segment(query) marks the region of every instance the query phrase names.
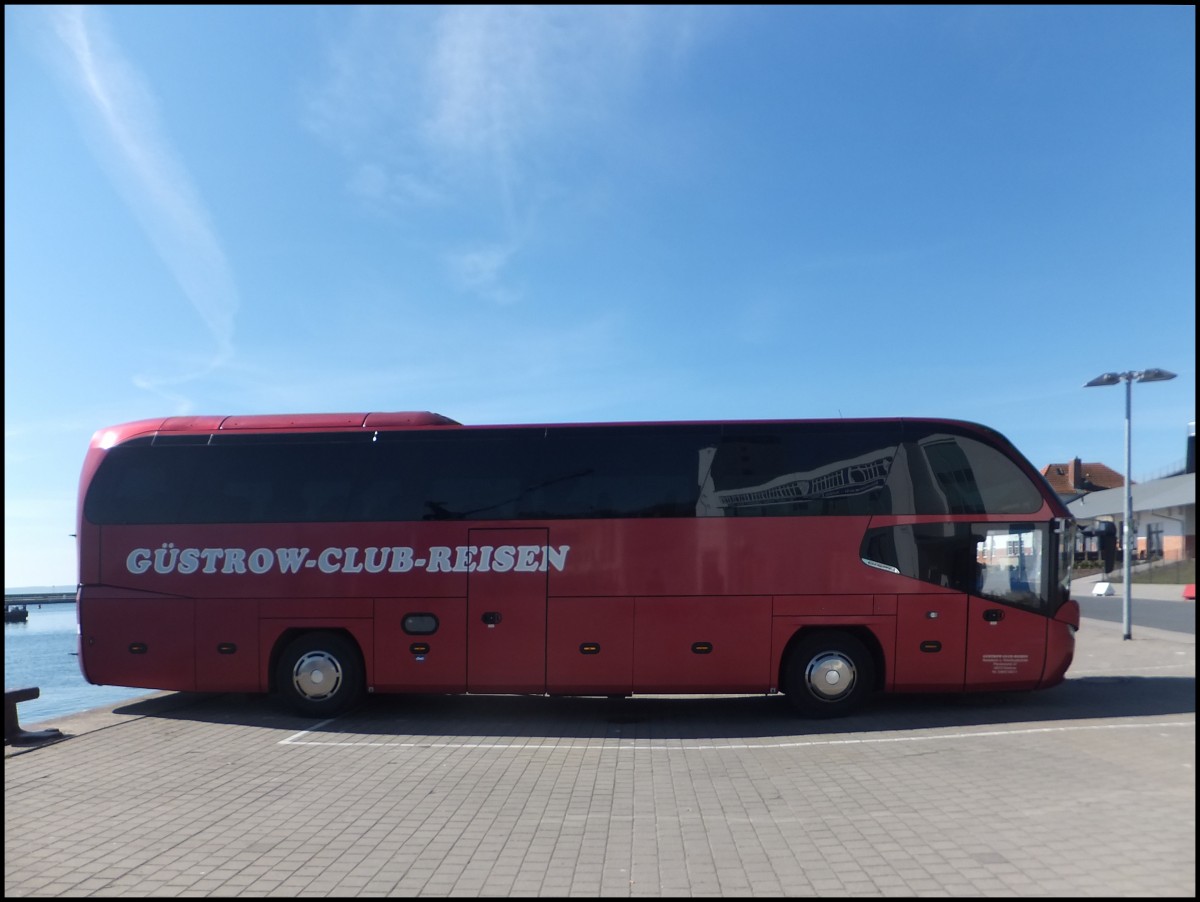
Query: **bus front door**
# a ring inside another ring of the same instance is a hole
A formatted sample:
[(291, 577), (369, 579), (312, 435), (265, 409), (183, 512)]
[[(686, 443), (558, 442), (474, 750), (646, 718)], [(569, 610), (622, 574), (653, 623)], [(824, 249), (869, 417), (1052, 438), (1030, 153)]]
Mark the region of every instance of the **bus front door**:
[(966, 672), (966, 690), (1024, 690), (1036, 688), (1042, 678), (1045, 657), (1049, 617), (1011, 605), (1004, 605), (972, 595), (969, 599), (969, 618)]
[(474, 693), (543, 693), (546, 688), (546, 622), (548, 575), (546, 561), (548, 529), (471, 529), (468, 542), (477, 550), (473, 553), (474, 567), (468, 574), (467, 623), (467, 689)]

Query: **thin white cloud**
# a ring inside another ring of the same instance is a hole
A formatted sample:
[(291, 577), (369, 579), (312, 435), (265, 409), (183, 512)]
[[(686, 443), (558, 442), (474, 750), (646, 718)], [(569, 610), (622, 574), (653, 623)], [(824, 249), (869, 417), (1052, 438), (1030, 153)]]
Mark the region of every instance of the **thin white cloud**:
[(678, 64), (694, 44), (698, 17), (688, 9), (643, 7), (423, 7), (370, 7), (360, 10), (327, 51), (328, 76), (310, 100), (308, 125), (342, 152), (349, 167), (348, 188), (359, 197), (405, 209), (436, 206), (454, 210), (462, 236), (443, 252), (451, 280), (492, 300), (507, 302), (520, 294), (506, 284), (508, 267), (537, 233), (536, 222), (561, 168), (574, 165), (580, 148), (598, 145), (609, 139), (627, 111), (626, 101), (637, 91), (652, 66)]
[(515, 244), (480, 247), (470, 251), (448, 254), (445, 258), (457, 283), (462, 287), (501, 304), (507, 304), (519, 299), (519, 292), (508, 285), (503, 277), (504, 269), (516, 250)]
[(184, 165), (178, 159), (161, 125), (153, 93), (140, 73), (125, 59), (96, 8), (74, 6), (51, 9), (53, 30), (66, 52), (64, 69), (71, 85), (78, 90), (97, 152), (126, 203), (130, 206), (146, 235), (215, 342), (215, 350), (184, 371), (170, 375), (139, 375), (133, 380), (140, 387), (157, 392), (182, 409), (190, 405), (185, 397), (168, 389), (199, 378), (231, 359), (239, 298), (231, 270), (200, 197)]

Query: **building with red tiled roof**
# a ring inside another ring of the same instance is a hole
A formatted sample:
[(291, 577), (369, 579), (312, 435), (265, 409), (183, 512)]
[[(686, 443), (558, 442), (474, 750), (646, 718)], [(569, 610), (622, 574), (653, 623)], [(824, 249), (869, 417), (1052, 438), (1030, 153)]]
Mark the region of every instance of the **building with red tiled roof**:
[(1068, 501), (1090, 492), (1123, 487), (1125, 483), (1124, 476), (1104, 464), (1096, 462), (1084, 463), (1078, 457), (1068, 463), (1057, 463), (1046, 466), (1041, 471), (1053, 490), (1061, 497)]

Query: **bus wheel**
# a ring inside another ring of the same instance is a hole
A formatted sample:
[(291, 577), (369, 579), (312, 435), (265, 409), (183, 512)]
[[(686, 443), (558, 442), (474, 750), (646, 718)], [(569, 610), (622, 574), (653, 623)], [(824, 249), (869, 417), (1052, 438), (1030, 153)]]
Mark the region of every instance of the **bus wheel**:
[(343, 636), (328, 632), (313, 632), (299, 636), (285, 648), (278, 661), (276, 677), (276, 686), (286, 706), (297, 714), (313, 717), (327, 717), (343, 712), (361, 698), (364, 682), (362, 666), (355, 645)]
[(811, 635), (801, 639), (789, 654), (784, 673), (784, 692), (794, 709), (808, 717), (825, 718), (845, 715), (857, 708), (871, 692), (874, 685), (874, 660), (862, 642), (848, 633), (829, 631)]

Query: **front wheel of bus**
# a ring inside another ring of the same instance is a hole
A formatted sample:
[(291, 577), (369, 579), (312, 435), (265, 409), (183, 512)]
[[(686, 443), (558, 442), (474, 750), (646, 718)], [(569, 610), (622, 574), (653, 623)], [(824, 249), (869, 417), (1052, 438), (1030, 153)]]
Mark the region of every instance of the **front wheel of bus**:
[(356, 647), (345, 637), (329, 632), (306, 633), (291, 642), (284, 650), (279, 659), (276, 677), (276, 686), (285, 705), (295, 713), (310, 717), (330, 717), (345, 711), (361, 697), (364, 684), (363, 669)]
[(842, 716), (856, 709), (871, 692), (874, 684), (874, 659), (862, 642), (850, 634), (841, 632), (823, 632), (803, 638), (789, 654), (784, 673), (784, 692), (793, 708), (805, 716), (823, 718)]

